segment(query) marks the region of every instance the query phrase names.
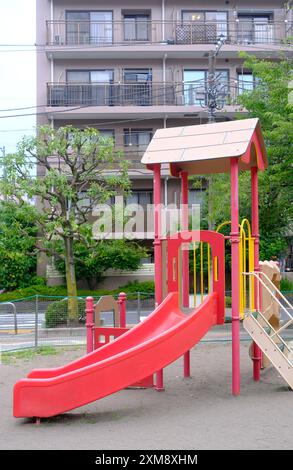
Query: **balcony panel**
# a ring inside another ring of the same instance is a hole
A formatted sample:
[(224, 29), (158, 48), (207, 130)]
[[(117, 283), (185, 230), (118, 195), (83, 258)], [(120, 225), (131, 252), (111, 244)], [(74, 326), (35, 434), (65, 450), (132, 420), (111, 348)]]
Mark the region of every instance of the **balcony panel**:
[[(128, 117), (156, 118), (162, 118), (166, 115), (179, 118), (186, 117), (198, 117), (206, 112), (207, 92), (206, 83), (179, 82), (169, 83), (147, 82), (143, 83), (120, 84), (112, 83), (103, 84), (67, 83), (47, 83), (47, 111), (56, 119), (96, 119), (101, 118), (116, 119)], [(234, 79), (229, 82), (219, 83), (218, 102), (228, 115), (232, 116), (239, 108), (237, 101), (238, 92)]]
[(66, 21), (47, 21), (46, 27), (47, 31), (47, 46), (51, 48), (70, 50), (89, 46), (93, 49), (111, 48), (115, 46), (132, 46), (143, 45), (148, 47), (163, 44), (170, 46), (183, 45), (194, 45), (215, 44), (220, 35), (226, 37), (226, 43), (236, 46), (240, 44), (245, 45), (250, 44), (279, 45), (292, 36), (292, 23), (268, 21), (253, 23), (249, 21), (240, 21), (236, 19), (232, 21), (203, 21), (199, 22), (167, 21), (141, 21), (134, 30), (129, 32), (129, 25), (123, 21), (104, 22)]

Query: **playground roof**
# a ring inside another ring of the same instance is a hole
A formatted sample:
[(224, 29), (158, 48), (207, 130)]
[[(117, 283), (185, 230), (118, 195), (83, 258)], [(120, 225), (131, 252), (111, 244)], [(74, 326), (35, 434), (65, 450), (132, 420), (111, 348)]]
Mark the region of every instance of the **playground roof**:
[(230, 157), (238, 157), (240, 170), (247, 170), (256, 165), (261, 171), (267, 167), (267, 156), (263, 137), (258, 119), (245, 119), (218, 123), (158, 129), (155, 133), (142, 159), (142, 163), (152, 170), (154, 164), (169, 163), (171, 174), (177, 177), (180, 171), (186, 171), (190, 174), (207, 174), (228, 172), (230, 167)]

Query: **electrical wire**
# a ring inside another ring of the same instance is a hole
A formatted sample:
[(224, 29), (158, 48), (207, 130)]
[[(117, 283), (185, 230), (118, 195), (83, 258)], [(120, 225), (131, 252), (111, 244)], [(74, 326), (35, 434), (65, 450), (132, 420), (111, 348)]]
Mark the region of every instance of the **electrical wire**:
[[(28, 113), (11, 115), (7, 115), (1, 116), (0, 114), (0, 119), (14, 118), (32, 116), (47, 115), (61, 113), (69, 113), (69, 112), (94, 106), (93, 103), (76, 106), (73, 104), (66, 109), (57, 109), (53, 111), (48, 111), (32, 113)], [(189, 86), (193, 83), (201, 83), (206, 86), (207, 80), (205, 79), (198, 79), (200, 80), (189, 82), (181, 82), (170, 85), (175, 87), (179, 85), (184, 85), (181, 89), (173, 91), (174, 95), (183, 93), (186, 91), (190, 91), (193, 87)], [(168, 98), (168, 83), (167, 83), (161, 87), (162, 93), (158, 94), (151, 94), (149, 98), (152, 100), (162, 97)], [(131, 94), (130, 100), (141, 97), (142, 90), (137, 91), (139, 92)], [(246, 83), (251, 85), (251, 81), (245, 81), (241, 79), (237, 82)], [(149, 87), (151, 90), (154, 83), (150, 82)], [(44, 107), (48, 105), (37, 105), (36, 107)], [(220, 81), (220, 85), (223, 86), (224, 81)], [(17, 108), (11, 108), (11, 111), (17, 110)], [(236, 80), (231, 79), (230, 82), (235, 82)], [(141, 88), (142, 87), (148, 84), (141, 84)], [(196, 89), (202, 89), (199, 85)], [(28, 107), (28, 110), (35, 107)], [(241, 88), (245, 91), (245, 86)], [(233, 84), (228, 86), (233, 87)], [(77, 85), (73, 84), (73, 86), (79, 86)], [(188, 85), (187, 89), (185, 85)], [(146, 86), (146, 92), (148, 89)], [(143, 118), (144, 121), (147, 118)], [(110, 87), (114, 85), (109, 85)]]
[[(101, 47), (106, 48), (121, 47), (138, 46), (161, 45), (163, 41), (153, 41), (150, 43), (137, 42), (121, 43), (105, 43), (78, 45), (64, 45), (61, 47), (55, 44), (48, 44), (14, 45), (6, 45), (4, 44), (0, 45), (0, 53), (11, 52), (24, 52), (47, 53), (49, 48), (56, 47), (56, 52), (74, 51), (78, 52), (91, 49), (94, 50)], [(281, 42), (291, 37), (289, 37), (279, 41), (272, 41), (268, 43), (251, 44), (240, 42), (236, 40), (234, 41), (226, 39), (225, 45), (230, 46), (241, 46), (247, 48), (255, 48), (259, 50), (263, 49), (266, 50), (271, 50), (271, 46), (278, 46), (285, 50), (293, 46), (292, 42), (287, 43)], [(2, 47), (27, 47), (30, 49), (9, 49), (3, 50)], [(198, 45), (198, 43), (188, 43), (182, 45)], [(166, 46), (172, 47), (173, 44), (166, 44)], [(174, 44), (178, 46), (183, 44)], [(211, 45), (215, 45), (215, 43), (211, 43)]]

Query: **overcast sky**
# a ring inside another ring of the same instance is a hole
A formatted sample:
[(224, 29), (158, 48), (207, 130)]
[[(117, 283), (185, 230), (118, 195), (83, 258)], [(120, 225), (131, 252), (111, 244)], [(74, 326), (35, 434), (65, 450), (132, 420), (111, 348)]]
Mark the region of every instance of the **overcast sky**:
[[(1, 62), (0, 73), (0, 110), (14, 108), (19, 108), (29, 106), (34, 106), (36, 103), (36, 69), (35, 52), (33, 52), (33, 48), (24, 46), (36, 43), (35, 32), (35, 0), (1, 0), (0, 29), (0, 58)], [(14, 151), (16, 144), (24, 134), (31, 134), (35, 124), (35, 116), (25, 116), (27, 117), (12, 118), (6, 119), (0, 118), (0, 147), (5, 146), (7, 153)], [(0, 117), (5, 115), (35, 113), (35, 108), (21, 111), (0, 111)], [(12, 47), (8, 45), (19, 44), (23, 47)], [(22, 52), (11, 51), (22, 49)], [(31, 52), (27, 52), (26, 49), (31, 49)]]

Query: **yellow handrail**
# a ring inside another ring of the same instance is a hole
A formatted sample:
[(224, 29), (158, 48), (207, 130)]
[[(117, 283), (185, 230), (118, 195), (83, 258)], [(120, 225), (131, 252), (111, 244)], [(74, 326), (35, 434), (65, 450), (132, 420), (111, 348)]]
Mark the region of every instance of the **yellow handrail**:
[(197, 279), (196, 266), (196, 243), (194, 240), (193, 245), (193, 275), (194, 293), (194, 307), (196, 307), (197, 299), (196, 301), (197, 288), (196, 283)]
[[(239, 226), (240, 241), (239, 244), (239, 292), (240, 296), (239, 301), (239, 312), (242, 319), (244, 318), (244, 311), (247, 305), (246, 300), (247, 292), (247, 288), (246, 277), (242, 274), (246, 271), (247, 263), (247, 257), (248, 259), (248, 269), (250, 272), (254, 271), (254, 238), (252, 237), (251, 228), (249, 220), (244, 218)], [(250, 277), (249, 282), (249, 306), (251, 311), (255, 310), (254, 309), (254, 283)], [(218, 232), (225, 226), (231, 224), (231, 221), (225, 221), (218, 226), (216, 230)]]

